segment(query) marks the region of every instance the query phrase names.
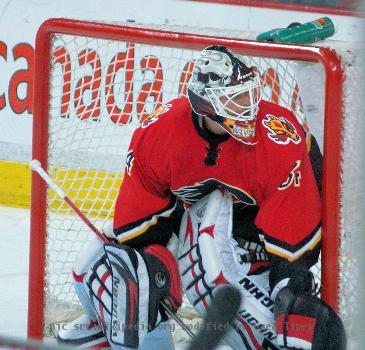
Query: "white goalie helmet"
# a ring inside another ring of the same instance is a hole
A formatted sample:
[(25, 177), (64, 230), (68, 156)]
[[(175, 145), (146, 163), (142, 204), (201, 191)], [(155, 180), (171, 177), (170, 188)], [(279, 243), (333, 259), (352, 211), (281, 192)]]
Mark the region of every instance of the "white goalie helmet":
[(238, 140), (246, 144), (255, 144), (255, 132), (256, 118), (258, 111), (258, 106), (262, 96), (262, 88), (259, 76), (237, 55), (223, 46), (210, 46), (202, 51), (196, 60), (191, 77), (188, 84), (188, 95), (191, 106), (195, 113), (202, 116), (207, 116), (219, 124), (225, 131)]

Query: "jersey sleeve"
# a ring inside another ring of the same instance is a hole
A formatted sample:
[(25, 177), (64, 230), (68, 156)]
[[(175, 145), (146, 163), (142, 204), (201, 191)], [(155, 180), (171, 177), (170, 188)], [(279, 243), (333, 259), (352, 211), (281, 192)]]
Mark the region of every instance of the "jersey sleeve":
[(295, 124), (295, 118), (288, 110), (282, 121), (290, 120), (290, 126), (294, 128), (294, 135), (290, 141), (284, 139), (282, 134), (279, 133), (280, 139), (275, 137), (273, 130), (265, 129), (265, 137), (267, 137), (265, 178), (263, 182), (264, 194), (255, 223), (262, 233), (262, 237), (267, 251), (275, 256), (283, 258), (291, 262), (295, 261), (316, 248), (321, 240), (321, 201), (317, 183), (308, 152), (305, 135), (299, 124)]
[[(174, 229), (174, 212), (176, 205), (176, 200), (169, 190), (169, 186), (165, 178), (161, 178), (151, 159), (151, 153), (153, 153), (153, 146), (148, 145), (148, 132), (143, 129), (138, 128), (134, 134), (128, 152), (126, 162), (124, 178), (119, 191), (115, 206), (113, 227), (114, 233), (120, 243), (128, 242), (133, 243), (133, 247), (138, 248), (154, 243), (167, 243), (170, 231)], [(161, 170), (165, 166), (161, 163)]]

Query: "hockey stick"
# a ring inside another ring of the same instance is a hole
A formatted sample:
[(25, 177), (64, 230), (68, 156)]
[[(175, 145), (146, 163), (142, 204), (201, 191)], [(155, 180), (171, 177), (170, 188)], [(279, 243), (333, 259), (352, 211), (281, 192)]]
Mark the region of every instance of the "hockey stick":
[(71, 208), (87, 225), (96, 235), (101, 242), (107, 243), (111, 241), (90, 222), (90, 221), (78, 208), (71, 200), (62, 190), (55, 182), (47, 172), (42, 168), (41, 164), (38, 159), (33, 159), (30, 163), (30, 168), (38, 173), (45, 182), (54, 190), (56, 194), (66, 202)]
[[(48, 173), (43, 169), (39, 160), (33, 159), (29, 165), (32, 170), (38, 173), (43, 180), (53, 189), (58, 196), (64, 200), (79, 217), (82, 221), (86, 223), (89, 228), (93, 231), (100, 241), (104, 243), (108, 243), (112, 240), (107, 237), (91, 223), (89, 219), (83, 214), (73, 202), (62, 190), (56, 183)], [(173, 318), (192, 339), (196, 338), (192, 332), (184, 323), (170, 308), (166, 302), (161, 301), (161, 305), (165, 310), (167, 314)]]
[(241, 301), (241, 294), (237, 289), (230, 285), (226, 285), (219, 288), (214, 296), (214, 298), (208, 309), (203, 321), (202, 327), (196, 338), (193, 341), (188, 350), (211, 350), (215, 348), (223, 338), (230, 328), (231, 324), (239, 309)]

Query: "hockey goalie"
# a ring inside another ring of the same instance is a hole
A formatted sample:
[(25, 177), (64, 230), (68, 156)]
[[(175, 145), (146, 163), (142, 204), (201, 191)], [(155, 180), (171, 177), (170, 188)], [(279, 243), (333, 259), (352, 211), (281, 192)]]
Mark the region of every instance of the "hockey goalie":
[[(113, 228), (104, 231), (113, 243), (103, 245), (97, 241), (77, 262), (73, 272), (75, 289), (86, 314), (73, 322), (86, 325), (82, 328), (71, 326), (57, 335), (60, 343), (84, 347), (111, 347), (115, 349), (174, 349), (168, 319), (159, 302), (164, 299), (175, 313), (182, 303), (181, 284), (192, 305), (203, 315), (221, 286), (230, 283), (242, 293), (242, 304), (224, 341), (234, 349), (272, 349), (345, 350), (345, 336), (341, 320), (328, 305), (315, 295), (314, 279), (310, 269), (318, 260), (321, 244), (321, 155), (315, 139), (289, 110), (262, 99), (262, 88), (260, 78), (241, 56), (222, 46), (210, 46), (202, 51), (196, 60), (188, 87), (188, 98), (180, 97), (164, 105), (143, 121), (134, 133), (127, 155), (124, 178), (116, 201)], [(168, 248), (169, 239), (179, 234), (179, 251), (174, 256)]]

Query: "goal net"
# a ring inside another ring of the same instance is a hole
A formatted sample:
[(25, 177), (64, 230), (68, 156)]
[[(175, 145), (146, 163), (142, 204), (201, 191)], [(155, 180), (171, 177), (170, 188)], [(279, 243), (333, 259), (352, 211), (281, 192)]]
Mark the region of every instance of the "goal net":
[[(133, 130), (151, 113), (173, 98), (186, 94), (186, 85), (191, 73), (195, 57), (201, 49), (213, 44), (224, 45), (247, 57), (260, 74), (264, 88), (264, 98), (280, 104), (293, 111), (302, 124), (309, 128), (318, 140), (324, 153), (323, 216), (323, 248), (320, 262), (313, 269), (318, 284), (322, 284), (321, 296), (340, 312), (346, 324), (348, 335), (353, 330), (362, 290), (357, 284), (361, 270), (355, 238), (361, 232), (355, 215), (361, 212), (347, 186), (358, 195), (365, 194), (355, 173), (360, 152), (357, 147), (360, 135), (354, 125), (362, 112), (354, 101), (361, 71), (359, 54), (355, 49), (341, 46), (334, 51), (326, 47), (309, 47), (247, 41), (248, 33), (215, 31), (210, 29), (154, 27), (120, 24), (95, 23), (53, 18), (45, 22), (38, 32), (36, 46), (34, 121), (33, 128), (33, 155), (89, 219), (101, 230), (113, 217), (113, 206), (123, 175), (126, 153)], [(55, 325), (77, 318), (81, 311), (71, 281), (71, 270), (76, 259), (94, 235), (89, 229), (53, 191), (48, 189), (39, 177), (33, 174), (32, 181), (30, 277), (28, 336), (40, 337), (51, 332)]]

